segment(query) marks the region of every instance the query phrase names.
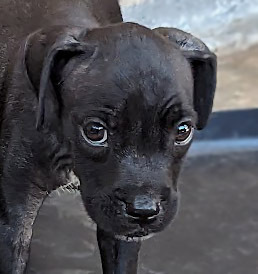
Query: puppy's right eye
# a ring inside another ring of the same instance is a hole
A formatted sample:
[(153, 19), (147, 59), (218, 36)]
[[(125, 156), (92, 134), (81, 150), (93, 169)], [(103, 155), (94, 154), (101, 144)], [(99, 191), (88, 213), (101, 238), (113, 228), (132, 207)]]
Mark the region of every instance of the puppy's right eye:
[(186, 122), (184, 122), (178, 125), (177, 130), (176, 141), (176, 145), (185, 145), (189, 143), (192, 140), (193, 136), (194, 129), (190, 121)]
[(98, 122), (89, 122), (83, 129), (81, 126), (80, 130), (83, 137), (90, 145), (97, 146), (107, 146), (108, 133), (106, 127), (102, 123)]

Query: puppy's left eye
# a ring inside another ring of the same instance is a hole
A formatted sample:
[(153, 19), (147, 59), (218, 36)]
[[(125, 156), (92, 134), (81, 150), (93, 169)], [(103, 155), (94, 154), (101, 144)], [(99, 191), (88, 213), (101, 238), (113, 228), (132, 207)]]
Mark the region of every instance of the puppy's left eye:
[(82, 128), (81, 127), (81, 132), (84, 139), (90, 144), (94, 146), (107, 146), (108, 133), (106, 127), (102, 123), (98, 122), (89, 122), (84, 129)]
[(184, 122), (178, 125), (177, 130), (176, 139), (175, 141), (176, 145), (185, 145), (189, 143), (192, 139), (194, 131), (194, 129), (190, 121), (188, 122)]

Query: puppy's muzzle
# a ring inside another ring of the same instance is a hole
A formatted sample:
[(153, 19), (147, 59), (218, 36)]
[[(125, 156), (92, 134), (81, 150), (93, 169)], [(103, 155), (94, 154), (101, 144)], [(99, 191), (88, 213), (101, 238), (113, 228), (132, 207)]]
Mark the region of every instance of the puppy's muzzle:
[(122, 209), (122, 213), (123, 217), (127, 218), (129, 222), (141, 224), (149, 224), (153, 222), (164, 215), (164, 207), (166, 206), (170, 196), (170, 189), (166, 188), (162, 195), (159, 190), (156, 194), (153, 193), (151, 194), (146, 191), (142, 190), (141, 193), (133, 193), (129, 191), (126, 191), (127, 195), (124, 195), (125, 192), (121, 191), (122, 193), (116, 192), (115, 196)]

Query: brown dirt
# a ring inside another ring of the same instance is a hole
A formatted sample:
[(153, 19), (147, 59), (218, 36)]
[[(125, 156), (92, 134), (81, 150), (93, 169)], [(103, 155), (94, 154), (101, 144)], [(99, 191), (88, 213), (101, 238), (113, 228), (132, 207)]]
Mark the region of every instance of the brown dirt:
[(219, 56), (218, 61), (218, 87), (216, 96), (215, 101), (215, 110), (237, 109), (250, 108), (254, 107), (257, 108), (258, 106), (258, 45), (246, 51), (241, 52), (237, 52), (232, 55), (224, 56)]

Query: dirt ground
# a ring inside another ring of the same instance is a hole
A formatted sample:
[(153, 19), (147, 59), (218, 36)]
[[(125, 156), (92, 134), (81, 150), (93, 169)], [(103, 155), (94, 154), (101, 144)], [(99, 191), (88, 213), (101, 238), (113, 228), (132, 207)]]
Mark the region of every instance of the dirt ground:
[(218, 61), (218, 87), (216, 96), (215, 101), (215, 105), (214, 109), (217, 110), (238, 109), (258, 107), (258, 90), (257, 92), (258, 82), (257, 72), (258, 70), (258, 46), (250, 49), (246, 51), (241, 52), (237, 52), (232, 55), (226, 56), (219, 56)]

